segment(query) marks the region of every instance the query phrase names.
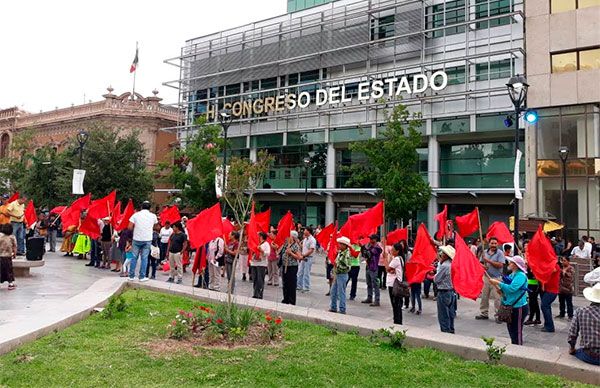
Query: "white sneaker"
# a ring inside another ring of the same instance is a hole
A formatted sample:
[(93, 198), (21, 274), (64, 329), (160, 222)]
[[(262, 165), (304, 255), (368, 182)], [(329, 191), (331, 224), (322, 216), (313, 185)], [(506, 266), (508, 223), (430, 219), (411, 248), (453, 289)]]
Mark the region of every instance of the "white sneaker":
[(147, 282), (149, 279), (150, 278), (144, 277), (143, 278), (139, 278), (139, 282)]
[(127, 281), (133, 282), (134, 280), (135, 282), (135, 278), (133, 278), (127, 277)]

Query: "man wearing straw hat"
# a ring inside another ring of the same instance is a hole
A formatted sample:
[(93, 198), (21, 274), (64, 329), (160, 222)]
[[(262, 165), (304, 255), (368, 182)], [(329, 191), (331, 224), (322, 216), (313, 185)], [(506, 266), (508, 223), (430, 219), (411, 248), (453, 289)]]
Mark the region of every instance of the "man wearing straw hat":
[(444, 332), (454, 334), (454, 321), (456, 314), (456, 306), (457, 302), (456, 295), (453, 288), (451, 277), (451, 262), (455, 255), (455, 248), (449, 245), (439, 247), (439, 265), (434, 280), (434, 282), (438, 290), (437, 303), (437, 315), (441, 331)]
[[(583, 294), (586, 299), (592, 303), (588, 306), (577, 309), (571, 322), (568, 342), (570, 346), (570, 354), (587, 363), (594, 365), (600, 365), (600, 283), (596, 283), (593, 287), (588, 287), (583, 290)], [(576, 349), (577, 337), (580, 337), (580, 348)]]
[(338, 250), (333, 270), (334, 278), (330, 293), (331, 297), (329, 312), (338, 312), (338, 301), (339, 303), (339, 313), (344, 314), (346, 313), (346, 286), (348, 278), (348, 273), (350, 269), (350, 264), (351, 256), (357, 256), (359, 252), (351, 251), (351, 243), (348, 237), (344, 236), (337, 238)]

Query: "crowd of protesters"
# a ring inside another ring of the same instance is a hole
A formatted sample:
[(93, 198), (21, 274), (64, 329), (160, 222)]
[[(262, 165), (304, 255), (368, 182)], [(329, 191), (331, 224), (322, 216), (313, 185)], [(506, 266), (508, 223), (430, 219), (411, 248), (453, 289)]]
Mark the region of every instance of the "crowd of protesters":
[[(554, 319), (570, 319), (569, 341), (571, 353), (583, 361), (598, 364), (600, 341), (600, 272), (596, 269), (587, 280), (592, 286), (584, 290), (584, 295), (591, 305), (575, 310), (573, 306), (574, 270), (570, 262), (574, 258), (588, 258), (598, 267), (597, 246), (593, 237), (583, 237), (576, 246), (553, 237), (552, 244), (559, 258), (549, 281), (541, 285), (527, 264), (528, 240), (523, 240), (519, 251), (511, 244), (500, 245), (494, 236), (485, 242), (475, 238), (469, 242), (469, 248), (485, 268), (477, 321), (493, 318), (496, 323), (505, 323), (512, 343), (523, 345), (523, 327), (541, 325), (541, 332), (555, 332)], [(439, 325), (441, 332), (454, 333), (458, 294), (452, 284), (452, 264), (456, 251), (452, 237), (443, 242), (432, 241), (438, 248), (438, 254), (423, 282), (407, 284), (405, 267), (411, 260), (412, 251), (405, 239), (387, 247), (378, 234), (371, 234), (364, 245), (353, 244), (347, 236), (338, 236), (336, 260), (324, 259), (328, 283), (329, 311), (344, 314), (347, 310), (347, 300), (355, 300), (361, 263), (365, 264), (366, 295), (362, 303), (374, 308), (381, 306), (381, 290), (388, 290), (394, 324), (403, 324), (403, 311), (421, 315), (423, 307), (421, 297), (436, 300)], [(65, 228), (61, 250), (65, 255), (88, 259), (87, 266), (113, 271), (133, 281), (137, 277), (140, 283), (155, 278), (158, 269), (169, 273), (167, 281), (182, 284), (183, 276), (198, 250), (193, 250), (189, 243), (185, 217), (174, 223), (160, 223), (149, 202), (143, 202), (140, 210), (127, 219), (128, 227), (117, 232), (112, 228), (109, 216), (98, 220), (100, 238), (94, 239), (79, 232), (75, 225)], [(234, 291), (236, 273), (241, 275), (241, 281), (253, 281), (252, 298), (263, 299), (265, 286), (282, 287), (283, 295), (282, 303), (295, 305), (297, 292), (306, 293), (311, 292), (311, 268), (320, 248), (315, 238), (321, 229), (298, 224), (280, 246), (275, 243), (277, 232), (273, 226), (268, 234), (260, 231), (257, 255), (248, 251), (248, 237), (236, 229), (226, 236), (216, 238), (205, 245), (206, 265), (197, 275), (194, 286), (223, 292), (229, 287)], [(1, 282), (8, 281), (10, 290), (15, 289), (11, 260), (25, 252), (25, 228), (23, 224), (24, 198), (0, 207), (0, 264)], [(55, 251), (60, 221), (55, 214), (41, 213), (31, 234), (45, 237), (50, 251)], [(558, 297), (559, 313), (554, 317), (552, 306)], [(349, 297), (346, 290), (350, 282)]]

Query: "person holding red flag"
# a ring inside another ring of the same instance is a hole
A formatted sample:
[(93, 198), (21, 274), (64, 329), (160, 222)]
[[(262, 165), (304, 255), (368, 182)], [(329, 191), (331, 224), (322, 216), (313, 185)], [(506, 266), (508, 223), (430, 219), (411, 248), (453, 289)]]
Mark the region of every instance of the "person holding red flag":
[(287, 304), (296, 305), (297, 278), (299, 262), (302, 258), (301, 249), (298, 239), (298, 232), (295, 230), (290, 230), (287, 241), (282, 248), (282, 272), (283, 294), (283, 298), (282, 303)]
[(330, 306), (329, 312), (338, 312), (338, 304), (339, 306), (339, 313), (346, 314), (346, 286), (348, 278), (348, 273), (350, 269), (350, 258), (359, 254), (360, 253), (353, 250), (352, 251), (350, 239), (347, 237), (343, 236), (336, 239), (338, 246), (338, 251), (333, 269), (334, 279), (331, 289)]
[(137, 261), (139, 256), (141, 260), (139, 274), (139, 281), (143, 282), (147, 281), (146, 272), (151, 245), (153, 237), (153, 230), (158, 221), (156, 215), (150, 211), (151, 205), (149, 201), (142, 202), (142, 209), (131, 216), (129, 220), (129, 229), (133, 229), (132, 254), (133, 256), (131, 262), (129, 272), (129, 281), (134, 280)]
[(386, 280), (386, 285), (388, 289), (393, 312), (393, 320), (394, 324), (402, 325), (402, 308), (403, 298), (398, 295), (394, 295), (393, 289), (396, 279), (401, 282), (404, 280), (404, 261), (403, 257), (405, 254), (403, 245), (399, 242), (397, 242), (391, 246), (391, 255), (386, 252), (385, 259), (385, 266), (388, 273)]
[(455, 248), (449, 245), (440, 246), (439, 260), (440, 264), (438, 265), (437, 272), (434, 279), (434, 283), (438, 289), (437, 304), (437, 313), (439, 325), (442, 332), (455, 334), (454, 321), (456, 316), (457, 298), (453, 288), (451, 276), (451, 268), (452, 260), (455, 255)]
[(361, 255), (366, 258), (367, 263), (366, 270), (367, 294), (367, 298), (361, 302), (374, 307), (380, 306), (380, 287), (378, 283), (379, 262), (383, 251), (382, 247), (379, 244), (379, 236), (376, 234), (371, 234), (369, 242), (361, 248)]
[(253, 298), (259, 299), (263, 299), (264, 286), (264, 282), (268, 265), (268, 261), (271, 251), (271, 247), (267, 240), (267, 234), (262, 231), (258, 233), (259, 241), (258, 249), (251, 262), (251, 268), (253, 275)]
[[(503, 269), (505, 262), (505, 257), (502, 251), (498, 249), (498, 241), (496, 237), (491, 237), (489, 240), (489, 248), (483, 252), (482, 259), (486, 268), (486, 272), (488, 276), (484, 276), (484, 286), (481, 294), (480, 307), (480, 314), (474, 318), (478, 320), (487, 320), (489, 312), (489, 300), (490, 298), (494, 299), (495, 310), (497, 313), (500, 303), (499, 298), (489, 280), (492, 279), (502, 279)], [(500, 322), (496, 319), (496, 323), (502, 323)]]

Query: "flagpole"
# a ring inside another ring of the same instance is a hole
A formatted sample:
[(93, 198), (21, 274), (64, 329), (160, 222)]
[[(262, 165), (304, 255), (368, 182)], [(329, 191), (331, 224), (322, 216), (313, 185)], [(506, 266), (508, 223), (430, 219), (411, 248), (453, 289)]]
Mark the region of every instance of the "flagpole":
[[(137, 62), (133, 74), (133, 83), (132, 96), (132, 100), (136, 99), (135, 98), (135, 86), (136, 82), (137, 66)], [(138, 51), (138, 41), (136, 41), (136, 57), (137, 59)]]
[(478, 209), (478, 207), (474, 208), (476, 209), (478, 218), (479, 230), (479, 235), (481, 244), (483, 244), (482, 228), (481, 223), (480, 217), (480, 213)]

